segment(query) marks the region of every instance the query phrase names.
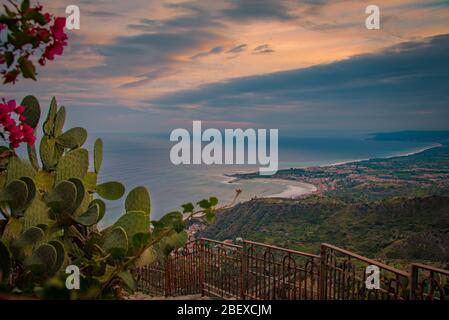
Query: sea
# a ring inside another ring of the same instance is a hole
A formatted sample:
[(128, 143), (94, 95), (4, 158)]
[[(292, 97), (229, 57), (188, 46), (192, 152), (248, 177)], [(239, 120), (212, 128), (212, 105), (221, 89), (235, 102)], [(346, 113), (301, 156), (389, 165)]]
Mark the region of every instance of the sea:
[[(262, 183), (257, 180), (247, 180), (229, 183), (233, 179), (227, 176), (234, 173), (258, 171), (259, 165), (173, 165), (170, 160), (170, 149), (175, 143), (169, 141), (168, 137), (155, 136), (148, 134), (134, 133), (126, 134), (105, 133), (91, 135), (85, 146), (91, 151), (95, 138), (102, 137), (104, 144), (104, 157), (99, 182), (116, 181), (122, 182), (128, 191), (137, 186), (146, 186), (150, 192), (152, 203), (152, 219), (158, 219), (168, 212), (179, 210), (182, 204), (189, 202), (194, 203), (204, 198), (214, 196), (218, 198), (221, 204), (227, 204), (234, 198), (236, 188), (243, 190), (238, 201), (244, 201), (256, 197), (263, 197), (282, 193), (289, 186), (281, 183)], [(279, 169), (330, 165), (345, 162), (412, 154), (431, 147), (436, 144), (404, 141), (378, 141), (367, 139), (368, 135), (331, 135), (313, 137), (315, 136), (286, 137), (279, 136)], [(102, 224), (106, 226), (116, 220), (124, 212), (124, 198), (116, 201), (107, 201), (107, 213)]]

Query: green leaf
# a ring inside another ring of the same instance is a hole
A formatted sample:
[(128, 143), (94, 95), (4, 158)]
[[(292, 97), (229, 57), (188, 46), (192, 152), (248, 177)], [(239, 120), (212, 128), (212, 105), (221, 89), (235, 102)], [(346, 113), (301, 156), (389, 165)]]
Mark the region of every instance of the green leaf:
[(186, 231), (185, 230), (178, 233), (174, 232), (168, 236), (163, 238), (159, 243), (158, 245), (159, 251), (160, 251), (166, 256), (167, 256), (175, 249), (180, 248), (184, 246), (188, 239), (188, 235)]
[(197, 203), (202, 209), (207, 209), (211, 207), (211, 205), (207, 199), (204, 199), (200, 201)]
[(36, 172), (30, 163), (26, 161), (14, 156), (15, 157), (11, 157), (8, 159), (7, 174), (7, 181), (8, 183), (14, 180), (19, 179), (23, 177), (27, 177), (34, 178)]
[(89, 207), (96, 205), (98, 206), (99, 211), (98, 218), (97, 222), (101, 221), (103, 218), (105, 214), (106, 210), (106, 204), (100, 199), (94, 199), (94, 200), (90, 202)]
[(27, 151), (30, 162), (33, 167), (36, 171), (39, 171), (40, 169), (36, 149), (34, 145), (30, 146), (31, 145), (27, 144)]
[(132, 275), (129, 271), (124, 271), (120, 273), (119, 272), (118, 276), (123, 282), (124, 284), (129, 290), (134, 291), (136, 288), (136, 283)]
[(194, 209), (194, 205), (192, 203), (189, 203), (182, 205), (183, 211), (183, 213), (192, 213)]
[(35, 67), (33, 63), (25, 57), (21, 56), (18, 61), (20, 69), (24, 78), (30, 78), (36, 81), (35, 72)]
[(28, 0), (23, 0), (20, 7), (21, 12), (24, 13), (30, 8), (30, 1)]
[(143, 211), (149, 215), (151, 210), (150, 194), (146, 188), (142, 186), (139, 186), (130, 191), (125, 201), (125, 211)]
[(40, 118), (41, 112), (40, 106), (38, 101), (36, 97), (30, 95), (25, 97), (22, 101), (20, 105), (26, 107), (24, 112), (23, 114), (26, 118), (25, 123), (26, 123), (31, 127), (34, 129), (37, 127)]
[(8, 68), (11, 66), (14, 61), (14, 54), (11, 52), (5, 52), (4, 56), (5, 58), (6, 63)]
[(43, 129), (44, 133), (51, 136), (53, 135), (53, 131), (55, 119), (57, 112), (57, 106), (56, 99), (54, 96), (51, 101), (51, 102), (49, 110), (46, 121), (44, 122)]
[(214, 223), (216, 220), (216, 215), (214, 211), (210, 209), (206, 209), (208, 210), (205, 210), (205, 217), (207, 222), (210, 223)]
[(95, 142), (94, 147), (94, 164), (95, 172), (98, 174), (100, 170), (103, 158), (103, 142), (101, 139), (97, 139)]
[(48, 206), (52, 208), (55, 211), (61, 211), (66, 210), (74, 206), (77, 198), (77, 190), (75, 184), (72, 182), (66, 181), (62, 181), (57, 184), (53, 190), (45, 195), (44, 199)]
[(37, 248), (33, 253), (31, 257), (26, 261), (26, 265), (30, 268), (37, 273), (45, 273), (51, 271), (54, 267), (57, 260), (57, 252), (54, 246), (47, 244), (43, 244)]
[(166, 230), (172, 228), (177, 232), (181, 232), (185, 227), (186, 225), (184, 221), (183, 222), (183, 217), (182, 213), (178, 212), (171, 212), (166, 214), (158, 221), (152, 221), (152, 225), (153, 224), (155, 228), (154, 233), (157, 234), (164, 230)]
[(34, 199), (36, 195), (37, 190), (35, 185), (34, 180), (29, 177), (24, 177), (20, 178), (20, 180), (26, 183), (28, 192), (26, 200), (23, 204), (22, 202), (21, 210), (23, 211), (27, 209), (30, 206)]
[(0, 201), (4, 201), (8, 203), (10, 208), (13, 215), (17, 215), (26, 209), (27, 202), (28, 198), (28, 189), (27, 185), (24, 181), (20, 180), (13, 180), (7, 185), (0, 195)]
[[(87, 131), (83, 128), (79, 127), (75, 127), (75, 128), (70, 129), (64, 133), (57, 137), (56, 141), (61, 147), (72, 149), (81, 147), (85, 142), (87, 138)], [(55, 122), (55, 136), (56, 134), (56, 120)]]
[(65, 108), (63, 105), (58, 111), (56, 114), (55, 118), (54, 127), (54, 133), (55, 137), (61, 136), (64, 125), (66, 117), (66, 113)]
[(127, 235), (125, 231), (122, 227), (116, 227), (109, 232), (106, 233), (106, 234), (103, 246), (103, 249), (110, 253), (113, 257), (117, 259), (122, 258), (126, 255), (128, 248), (128, 239)]
[(76, 222), (82, 225), (87, 226), (91, 226), (97, 223), (99, 215), (99, 209), (100, 211), (98, 204), (93, 204), (95, 205), (90, 206), (87, 211), (82, 214), (78, 217), (74, 219)]
[(57, 240), (53, 240), (48, 243), (55, 248), (56, 252), (57, 253), (55, 262), (52, 269), (50, 271), (51, 275), (56, 273), (60, 270), (64, 263), (65, 259), (65, 251), (64, 246), (61, 242)]
[(41, 160), (45, 170), (49, 170), (54, 168), (57, 163), (58, 160), (56, 152), (55, 139), (54, 139), (49, 136), (46, 135), (42, 137), (40, 145), (40, 149), (39, 151)]
[(83, 180), (88, 171), (89, 163), (89, 158), (87, 149), (78, 148), (69, 152), (62, 157), (59, 162), (57, 166), (56, 175), (56, 181), (67, 180), (71, 178), (77, 178)]
[(151, 238), (151, 234), (148, 232), (144, 232), (146, 233), (136, 233), (132, 238), (133, 247), (138, 249), (142, 248), (147, 245)]
[(209, 200), (210, 205), (213, 207), (217, 205), (218, 203), (218, 199), (215, 197), (210, 197)]
[(157, 258), (157, 254), (154, 249), (155, 248), (147, 248), (141, 255), (137, 261), (136, 260), (136, 265), (137, 267), (141, 267), (149, 265), (153, 263)]
[(33, 227), (28, 228), (19, 238), (15, 243), (16, 246), (21, 247), (34, 245), (38, 242), (42, 240), (44, 237), (44, 232), (41, 228), (33, 226)]
[(122, 227), (125, 231), (128, 237), (128, 239), (132, 240), (134, 235), (138, 233), (146, 233), (150, 231), (150, 220), (148, 214), (144, 212), (138, 211), (130, 211), (121, 216), (113, 226), (114, 227)]
[(78, 208), (82, 205), (85, 195), (86, 194), (83, 182), (80, 179), (76, 178), (72, 178), (67, 181), (74, 183), (73, 184), (75, 185), (76, 189), (76, 199), (73, 205), (67, 209), (67, 213), (74, 214)]
[(33, 10), (34, 11), (30, 11), (25, 15), (25, 19), (34, 21), (40, 25), (43, 26), (47, 24), (47, 22), (45, 18), (42, 14), (38, 12)]
[(121, 183), (117, 182), (107, 182), (97, 186), (96, 191), (101, 197), (107, 200), (116, 200), (121, 198), (125, 192), (125, 188)]

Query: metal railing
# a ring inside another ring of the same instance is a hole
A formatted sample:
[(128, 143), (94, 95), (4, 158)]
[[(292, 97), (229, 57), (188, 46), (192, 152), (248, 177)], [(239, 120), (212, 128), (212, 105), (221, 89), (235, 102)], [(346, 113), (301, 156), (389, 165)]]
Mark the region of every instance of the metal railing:
[(412, 299), (421, 300), (449, 300), (449, 271), (422, 264), (412, 264), (412, 271), (411, 278), (412, 286), (415, 290), (412, 290)]
[[(226, 299), (257, 300), (263, 299), (270, 300), (314, 300), (318, 299), (335, 300), (403, 300), (412, 299), (445, 300), (449, 299), (449, 271), (421, 264), (413, 264), (410, 272), (406, 272), (338, 247), (325, 243), (321, 245), (321, 254), (317, 255), (244, 240), (237, 245), (203, 238), (189, 243), (176, 251), (162, 261), (158, 260), (152, 264), (135, 270), (138, 277), (138, 289), (146, 293), (157, 296), (175, 296), (197, 294)], [(380, 272), (378, 289), (368, 289), (366, 285), (367, 275), (366, 270), (367, 266), (376, 266)]]
[[(321, 247), (320, 289), (320, 299), (325, 300), (402, 300), (408, 299), (409, 295), (409, 273), (403, 271), (332, 245), (323, 243)], [(375, 289), (367, 289), (366, 282), (367, 278), (366, 269), (369, 266), (376, 266), (379, 270), (379, 288)]]
[(263, 299), (267, 300), (280, 299), (296, 300), (303, 299), (317, 299), (319, 295), (318, 287), (319, 279), (319, 266), (320, 256), (249, 241), (243, 241), (244, 253), (244, 265), (243, 272), (245, 276), (244, 287), (241, 297), (247, 299)]

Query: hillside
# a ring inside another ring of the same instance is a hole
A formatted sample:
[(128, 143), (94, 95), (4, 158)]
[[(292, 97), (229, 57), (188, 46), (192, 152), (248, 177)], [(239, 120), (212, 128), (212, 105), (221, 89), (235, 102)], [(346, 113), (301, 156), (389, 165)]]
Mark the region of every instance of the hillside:
[(275, 199), (257, 199), (242, 203), (219, 214), (217, 222), (201, 234), (201, 236), (222, 240), (242, 237), (246, 239), (314, 252), (319, 252), (319, 243), (326, 242), (334, 244), (373, 258), (445, 262), (449, 262), (449, 197), (439, 196), (408, 198), (395, 198), (365, 203), (346, 203), (333, 197), (323, 196), (311, 196), (304, 199), (295, 200)]

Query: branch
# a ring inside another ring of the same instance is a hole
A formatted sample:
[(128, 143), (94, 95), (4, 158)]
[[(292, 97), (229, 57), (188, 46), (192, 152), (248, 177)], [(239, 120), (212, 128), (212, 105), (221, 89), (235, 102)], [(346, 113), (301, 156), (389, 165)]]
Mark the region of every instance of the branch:
[[(116, 267), (116, 269), (112, 272), (108, 278), (103, 284), (100, 291), (98, 292), (97, 297), (112, 283), (117, 275), (124, 270), (125, 270), (130, 266), (134, 264), (141, 256), (145, 251), (161, 241), (165, 237), (172, 233), (175, 229), (173, 227), (166, 230), (153, 239), (146, 245), (141, 248), (137, 253), (128, 259), (125, 263), (121, 265)], [(215, 209), (213, 210), (221, 210), (232, 207), (234, 205), (242, 191), (240, 189), (236, 189), (236, 194), (233, 199), (231, 203)], [(189, 220), (198, 214), (205, 214), (204, 210), (201, 210), (190, 213), (186, 218), (182, 219), (185, 221)]]

